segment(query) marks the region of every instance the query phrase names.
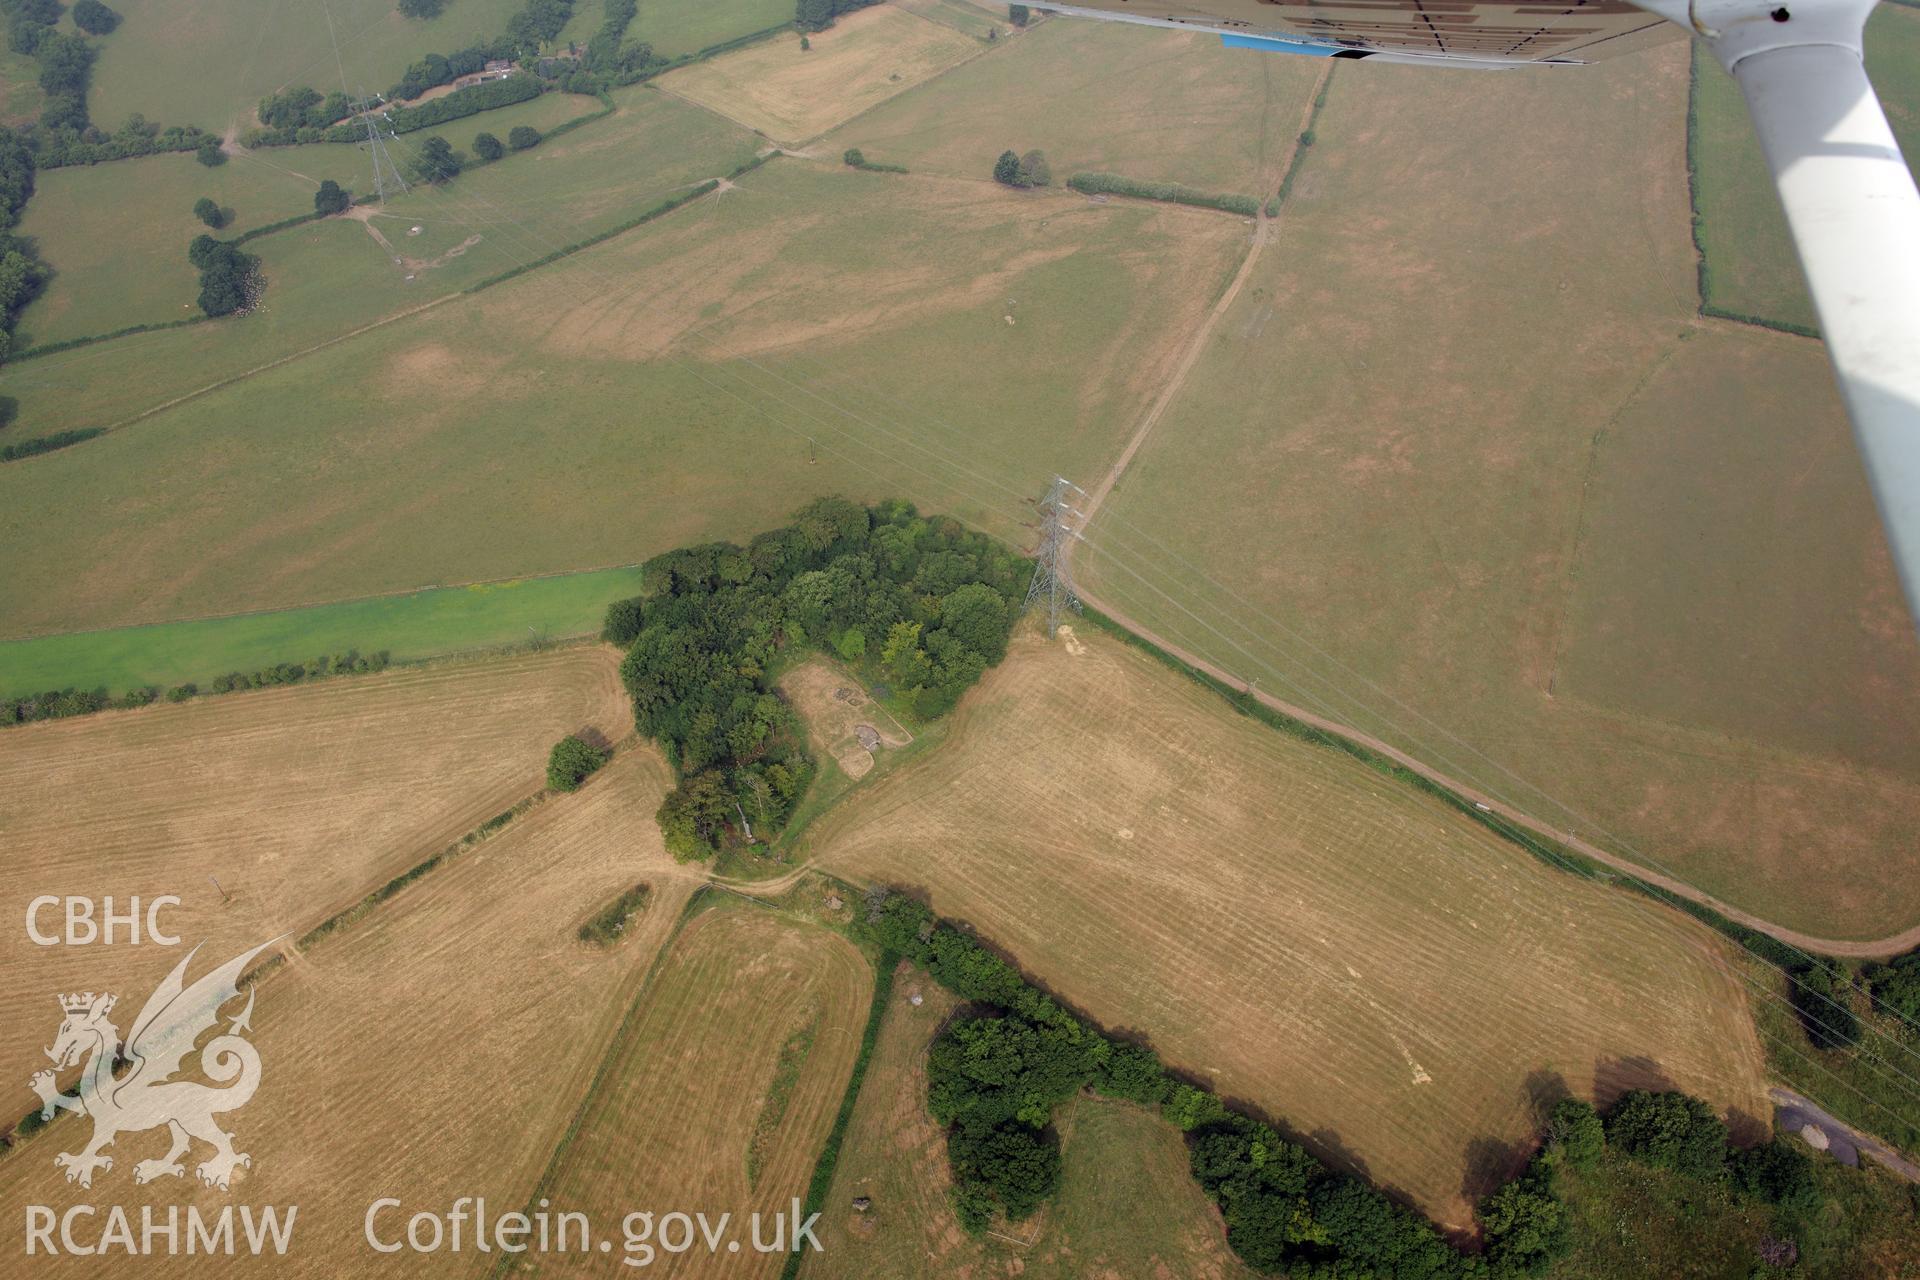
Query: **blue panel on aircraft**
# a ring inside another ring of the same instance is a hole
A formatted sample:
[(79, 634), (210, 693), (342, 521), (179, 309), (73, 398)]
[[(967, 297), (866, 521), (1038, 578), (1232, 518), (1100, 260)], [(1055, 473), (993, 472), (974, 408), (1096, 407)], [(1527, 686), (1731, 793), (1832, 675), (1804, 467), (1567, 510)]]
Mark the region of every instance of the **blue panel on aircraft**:
[(1223, 45), (1228, 48), (1243, 48), (1318, 56), (1331, 56), (1341, 51), (1341, 46), (1301, 42), (1272, 37), (1227, 33), (1221, 33)]

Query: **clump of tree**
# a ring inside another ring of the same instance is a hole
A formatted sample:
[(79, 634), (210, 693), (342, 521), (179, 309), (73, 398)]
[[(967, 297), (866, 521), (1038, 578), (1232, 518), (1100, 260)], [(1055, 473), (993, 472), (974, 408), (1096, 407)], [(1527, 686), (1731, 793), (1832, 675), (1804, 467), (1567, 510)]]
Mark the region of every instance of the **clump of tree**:
[(220, 240), (203, 233), (190, 244), (188, 259), (201, 273), (198, 303), (204, 313), (212, 318), (252, 309), (264, 285), (258, 273), (260, 258), (241, 251), (233, 242)]
[(1022, 189), (1046, 186), (1051, 182), (1050, 168), (1042, 152), (1033, 149), (1021, 157), (1010, 150), (1002, 153), (996, 161), (993, 171), (994, 180), (1004, 185)]
[(795, 21), (798, 28), (803, 32), (817, 32), (830, 27), (838, 16), (879, 2), (879, 0), (797, 0)]
[(226, 163), (227, 157), (219, 141), (210, 136), (199, 141), (195, 146), (196, 161), (207, 168), (218, 167)]
[(527, 4), (507, 22), (507, 35), (527, 57), (537, 54), (543, 46), (555, 40), (571, 18), (574, 0), (528, 0)]
[(431, 184), (442, 184), (457, 176), (464, 168), (464, 161), (460, 155), (444, 137), (436, 135), (427, 139), (421, 146), (412, 166), (416, 177), (420, 180)]
[(228, 216), (214, 200), (209, 197), (202, 197), (196, 201), (193, 210), (195, 217), (212, 229), (219, 229), (229, 220)]
[(104, 36), (112, 32), (119, 24), (120, 14), (99, 0), (76, 0), (71, 10), (71, 15), (77, 28), (90, 35)]
[(643, 595), (610, 608), (605, 633), (629, 646), (621, 671), (640, 731), (663, 744), (681, 780), (658, 814), (669, 848), (680, 858), (708, 858), (730, 842), (769, 835), (784, 825), (815, 771), (796, 715), (772, 688), (768, 674), (785, 655), (806, 647), (830, 648), (888, 687), (891, 700), (903, 714), (924, 719), (940, 715), (1003, 653), (1015, 608), (1032, 567), (1021, 556), (949, 520), (921, 518), (904, 502), (868, 509), (837, 499), (821, 499), (798, 512), (790, 526), (761, 534), (744, 547), (721, 543), (673, 551), (642, 566)]
[(444, 10), (446, 0), (399, 0), (398, 11), (404, 17), (416, 20), (430, 20), (439, 16)]
[(555, 791), (570, 792), (577, 790), (588, 777), (606, 764), (610, 754), (596, 748), (577, 736), (570, 735), (558, 741), (551, 750), (547, 770), (547, 785)]
[(481, 41), (447, 55), (430, 53), (410, 65), (402, 78), (389, 89), (387, 97), (394, 100), (412, 100), (430, 89), (484, 70), (488, 61), (511, 61), (523, 52), (513, 39), (502, 36), (491, 40)]
[(513, 127), (508, 133), (507, 144), (512, 151), (518, 152), (533, 148), (542, 141), (543, 136), (537, 128), (529, 125), (519, 125)]
[(258, 117), (265, 127), (272, 130), (293, 131), (304, 129), (323, 129), (352, 115), (354, 104), (344, 92), (337, 91), (324, 95), (309, 87), (294, 87), (270, 95), (262, 100), (257, 109)]
[(476, 159), (482, 163), (490, 163), (501, 158), (506, 152), (505, 144), (493, 133), (484, 131), (475, 135), (472, 144), (472, 149)]
[(1010, 24), (1017, 28), (1024, 28), (1030, 22), (1030, 11), (1027, 5), (1011, 4), (1009, 8), (1008, 16)]
[(1863, 975), (1874, 1002), (1879, 1007), (1910, 1023), (1920, 1022), (1920, 950), (1907, 953), (1888, 962), (1868, 965)]
[(332, 216), (345, 212), (352, 205), (352, 196), (333, 179), (324, 179), (315, 193), (314, 206), (316, 213), (322, 216)]
[(395, 108), (388, 115), (391, 131), (397, 134), (409, 132), (539, 97), (543, 87), (537, 77), (521, 73), (466, 86), (452, 93), (415, 106)]
[(1850, 979), (1845, 969), (1836, 963), (1814, 959), (1787, 970), (1790, 1002), (1811, 1044), (1817, 1049), (1834, 1050), (1850, 1048), (1859, 1042), (1862, 1027), (1848, 1002)]

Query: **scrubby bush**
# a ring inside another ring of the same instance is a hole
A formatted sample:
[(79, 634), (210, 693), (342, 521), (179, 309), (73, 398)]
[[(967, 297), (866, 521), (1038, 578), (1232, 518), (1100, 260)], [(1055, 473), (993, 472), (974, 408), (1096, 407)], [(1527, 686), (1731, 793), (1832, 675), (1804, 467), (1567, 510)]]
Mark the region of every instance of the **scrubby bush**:
[(1051, 178), (1050, 168), (1042, 152), (1038, 150), (1031, 150), (1021, 157), (1017, 170), (1017, 185), (1028, 188), (1042, 187), (1050, 184)]
[(209, 137), (198, 143), (195, 149), (196, 160), (205, 167), (217, 167), (226, 163), (227, 157), (217, 139)]
[(603, 766), (609, 758), (608, 753), (595, 748), (577, 736), (569, 735), (556, 743), (550, 754), (547, 772), (548, 785), (554, 790), (567, 792), (576, 791), (586, 778)]
[(210, 228), (217, 229), (224, 225), (226, 218), (218, 204), (210, 198), (203, 197), (196, 201), (193, 210), (196, 217)]
[(992, 173), (993, 179), (1002, 185), (1019, 186), (1020, 157), (1010, 149), (1002, 152), (996, 161)]
[(1607, 1145), (1650, 1166), (1668, 1169), (1683, 1175), (1712, 1180), (1725, 1176), (1727, 1157), (1727, 1131), (1725, 1125), (1706, 1103), (1682, 1093), (1635, 1090), (1625, 1093), (1606, 1114), (1604, 1125)]
[(1030, 20), (1030, 11), (1027, 5), (1011, 4), (1009, 8), (1009, 21), (1011, 25), (1017, 28), (1025, 27)]
[(1731, 1153), (1730, 1167), (1734, 1183), (1742, 1190), (1767, 1202), (1800, 1212), (1809, 1211), (1819, 1204), (1821, 1193), (1810, 1156), (1798, 1145), (1776, 1134), (1769, 1141), (1747, 1150)]
[(1875, 1004), (1909, 1023), (1920, 1022), (1920, 950), (1900, 956), (1887, 963), (1869, 965), (1863, 974)]
[(1858, 1043), (1862, 1031), (1858, 1019), (1847, 1004), (1845, 988), (1836, 986), (1833, 973), (1825, 964), (1815, 962), (1788, 972), (1791, 1003), (1809, 1040), (1816, 1049), (1831, 1050), (1848, 1048)]
[(1590, 1168), (1598, 1162), (1605, 1150), (1605, 1134), (1604, 1125), (1595, 1107), (1582, 1099), (1566, 1098), (1557, 1103), (1551, 1112), (1547, 1133), (1549, 1148), (1570, 1166), (1579, 1169)]
[(542, 139), (542, 135), (538, 129), (528, 125), (517, 125), (508, 132), (507, 144), (512, 151), (523, 151), (538, 145)]
[(399, 0), (398, 11), (404, 17), (419, 20), (429, 20), (439, 16), (444, 8), (445, 0)]
[(477, 134), (473, 140), (472, 149), (476, 157), (483, 163), (491, 162), (499, 159), (505, 152), (505, 146), (496, 135), (484, 131)]

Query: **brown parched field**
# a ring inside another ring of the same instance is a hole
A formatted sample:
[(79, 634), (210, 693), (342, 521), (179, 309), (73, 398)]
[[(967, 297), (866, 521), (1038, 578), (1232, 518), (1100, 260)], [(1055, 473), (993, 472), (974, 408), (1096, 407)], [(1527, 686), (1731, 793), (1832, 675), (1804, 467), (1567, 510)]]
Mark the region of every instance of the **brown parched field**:
[[(130, 1207), (192, 1204), (208, 1215), (230, 1202), (299, 1206), (294, 1248), (271, 1263), (274, 1275), (482, 1275), (495, 1258), (472, 1251), (378, 1255), (363, 1240), (365, 1216), (377, 1197), (403, 1201), (375, 1222), (382, 1239), (397, 1239), (414, 1211), (445, 1212), (457, 1196), (485, 1197), (496, 1214), (524, 1205), (619, 1026), (621, 1016), (696, 883), (666, 855), (652, 816), (671, 777), (651, 747), (626, 749), (577, 793), (552, 797), (260, 983), (253, 1025), (263, 1067), (258, 1094), (223, 1122), (254, 1161), (230, 1194), (169, 1178), (136, 1187), (130, 1166), (165, 1149), (163, 1133), (127, 1134), (114, 1145), (115, 1166), (84, 1193), (64, 1184), (52, 1156), (79, 1147), (90, 1125), (65, 1118), (0, 1161), (0, 1202), (61, 1205), (86, 1198)], [(640, 880), (653, 885), (653, 900), (618, 947), (601, 950), (578, 942), (574, 931), (594, 910)], [(205, 1258), (146, 1258), (153, 1274), (206, 1274)], [(92, 1259), (61, 1257), (44, 1274), (92, 1275)], [(214, 1264), (248, 1270), (243, 1257)]]
[(1745, 1117), (1767, 1116), (1762, 1060), (1745, 990), (1714, 935), (1648, 904), (1553, 871), (1454, 812), (1344, 756), (1268, 729), (1147, 656), (1106, 637), (1066, 634), (1055, 644), (1028, 635), (961, 705), (947, 741), (860, 792), (809, 830), (811, 853), (829, 871), (926, 890), (937, 912), (969, 922), (1048, 986), (1107, 1026), (1144, 1032), (1167, 1061), (1290, 1126), (1321, 1153), (1400, 1191), (1445, 1226), (1466, 1228), (1476, 1196), (1509, 1173), (1536, 1130), (1535, 1097), (1560, 1083), (1585, 1096), (1668, 1082)]
[[(658, 1252), (645, 1271), (670, 1275), (775, 1276), (785, 1257), (752, 1250), (749, 1214), (763, 1214), (763, 1240), (772, 1241), (772, 1216), (804, 1194), (813, 1165), (845, 1091), (869, 1008), (874, 973), (863, 955), (836, 932), (732, 899), (721, 899), (688, 922), (649, 981), (542, 1192), (557, 1208), (587, 1212), (603, 1234), (614, 1233), (615, 1253), (639, 1259), (639, 1245), (627, 1252), (621, 1220), (632, 1211), (730, 1214), (739, 1252)], [(542, 1274), (607, 1274), (604, 1255), (546, 1255), (528, 1267)]]
[[(546, 754), (559, 736), (584, 731), (609, 739), (625, 736), (631, 721), (613, 650), (597, 646), (500, 659), (440, 664), (11, 728), (0, 734), (0, 904), (11, 925), (0, 936), (0, 1025), (35, 1030), (0, 1045), (0, 1080), (24, 1086), (1, 1114), (10, 1125), (33, 1099), (23, 1089), (58, 1018), (54, 992), (95, 989), (109, 978), (146, 991), (179, 960), (179, 951), (165, 946), (41, 947), (30, 944), (22, 926), (30, 900), (43, 895), (127, 898), (180, 897), (161, 921), (187, 945), (205, 943), (202, 959), (217, 963), (271, 937), (299, 934), (543, 787)], [(57, 927), (58, 911), (48, 911), (41, 926)]]

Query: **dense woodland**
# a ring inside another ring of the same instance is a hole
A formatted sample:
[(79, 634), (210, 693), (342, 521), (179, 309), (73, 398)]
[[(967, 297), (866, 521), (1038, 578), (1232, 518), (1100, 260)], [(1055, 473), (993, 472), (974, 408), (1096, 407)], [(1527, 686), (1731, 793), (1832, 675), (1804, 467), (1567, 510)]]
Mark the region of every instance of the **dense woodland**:
[(991, 665), (1000, 661), (1031, 566), (1011, 549), (945, 518), (922, 518), (904, 501), (867, 509), (839, 499), (822, 499), (799, 511), (791, 525), (758, 535), (745, 548), (723, 542), (666, 553), (643, 566), (644, 595), (611, 606), (604, 635), (629, 650), (621, 668), (640, 731), (663, 744), (681, 780), (659, 812), (668, 847), (680, 858), (708, 858), (732, 840), (769, 836), (786, 822), (815, 772), (797, 716), (771, 685), (776, 668), (808, 648), (827, 648), (858, 669), (905, 714), (925, 720), (940, 715)]

